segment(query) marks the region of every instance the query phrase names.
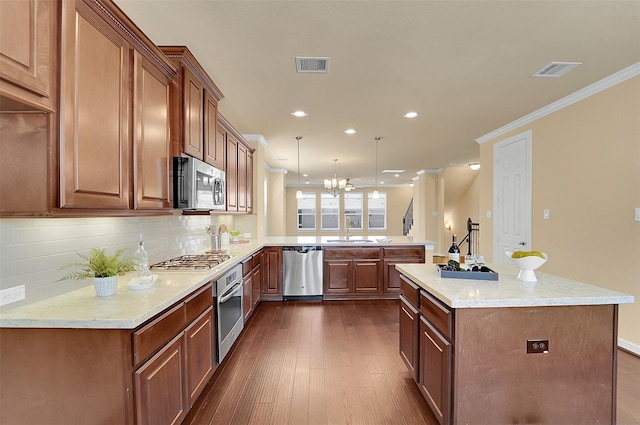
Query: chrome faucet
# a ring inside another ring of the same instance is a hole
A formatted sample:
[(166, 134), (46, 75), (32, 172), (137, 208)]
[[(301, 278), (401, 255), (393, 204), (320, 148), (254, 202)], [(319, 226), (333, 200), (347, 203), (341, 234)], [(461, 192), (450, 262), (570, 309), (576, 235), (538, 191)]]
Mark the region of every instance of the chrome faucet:
[(346, 239), (348, 240), (350, 236), (350, 228), (352, 223), (351, 222), (351, 218), (350, 216), (346, 216), (345, 224), (346, 230)]

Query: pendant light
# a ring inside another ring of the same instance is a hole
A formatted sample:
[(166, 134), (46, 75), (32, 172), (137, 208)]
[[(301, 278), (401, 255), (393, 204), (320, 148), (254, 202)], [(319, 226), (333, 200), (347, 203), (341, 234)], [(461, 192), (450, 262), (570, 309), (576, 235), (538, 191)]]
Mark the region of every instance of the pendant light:
[(298, 189), (296, 192), (296, 198), (298, 199), (302, 198), (302, 192), (300, 188), (300, 141), (302, 138), (302, 136), (296, 136), (298, 153), (297, 160), (297, 165), (298, 185)]
[(379, 199), (378, 184), (377, 178), (378, 162), (378, 146), (380, 139), (382, 138), (377, 136), (374, 140), (375, 140), (376, 144), (376, 148), (375, 169), (375, 188), (373, 192), (372, 197), (374, 199)]

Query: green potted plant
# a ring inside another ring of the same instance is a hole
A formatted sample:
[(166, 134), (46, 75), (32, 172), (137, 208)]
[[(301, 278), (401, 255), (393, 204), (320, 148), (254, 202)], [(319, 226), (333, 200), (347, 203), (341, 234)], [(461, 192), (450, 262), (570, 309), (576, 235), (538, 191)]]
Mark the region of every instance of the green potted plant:
[(117, 284), (117, 276), (134, 269), (133, 259), (124, 255), (126, 248), (119, 249), (112, 255), (106, 254), (104, 249), (100, 249), (94, 248), (89, 255), (78, 253), (78, 255), (85, 261), (67, 264), (62, 268), (75, 267), (79, 267), (79, 270), (69, 273), (58, 280), (79, 280), (93, 278), (96, 294), (101, 297), (110, 296), (116, 294)]

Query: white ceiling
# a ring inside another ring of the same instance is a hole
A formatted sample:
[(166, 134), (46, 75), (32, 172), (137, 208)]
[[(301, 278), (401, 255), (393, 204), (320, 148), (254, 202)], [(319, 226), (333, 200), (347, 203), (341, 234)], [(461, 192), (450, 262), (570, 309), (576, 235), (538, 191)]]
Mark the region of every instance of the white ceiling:
[[(243, 134), (260, 134), (268, 141), (264, 157), (271, 168), (288, 169), (288, 182), (297, 183), (297, 136), (302, 136), (300, 168), (315, 184), (332, 174), (336, 157), (338, 175), (350, 179), (355, 186), (374, 185), (375, 136), (381, 136), (378, 169), (407, 169), (399, 178), (377, 177), (389, 184), (408, 184), (418, 170), (448, 167), (451, 163), (465, 164), (479, 160), (479, 147), (475, 139), (639, 61), (640, 57), (640, 1), (403, 1), (316, 1), (115, 0), (124, 11), (158, 45), (187, 45), (226, 96), (220, 103), (220, 112)], [(295, 74), (295, 56), (321, 56), (330, 58), (328, 74)], [(529, 76), (553, 61), (572, 61), (584, 63), (561, 78), (533, 78)], [(310, 113), (306, 118), (294, 118), (289, 113), (300, 108)], [(414, 110), (420, 115), (412, 120), (401, 117), (403, 113)], [(342, 133), (348, 127), (359, 130), (354, 136)]]

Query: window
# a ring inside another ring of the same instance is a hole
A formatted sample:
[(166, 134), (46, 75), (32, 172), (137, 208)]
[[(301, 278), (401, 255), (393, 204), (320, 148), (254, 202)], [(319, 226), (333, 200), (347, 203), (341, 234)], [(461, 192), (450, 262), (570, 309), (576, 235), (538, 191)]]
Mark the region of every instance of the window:
[(340, 197), (334, 197), (327, 193), (321, 193), (321, 230), (339, 230), (339, 211)]
[(349, 228), (353, 230), (362, 230), (363, 228), (362, 218), (363, 212), (363, 198), (362, 193), (344, 193), (345, 211), (345, 229), (346, 227), (346, 220), (349, 219), (350, 220), (350, 224)]
[(303, 192), (302, 197), (297, 199), (297, 208), (298, 230), (316, 230), (316, 193)]
[(374, 230), (386, 230), (386, 193), (379, 193), (379, 199), (374, 199), (372, 193), (368, 193), (368, 228)]

